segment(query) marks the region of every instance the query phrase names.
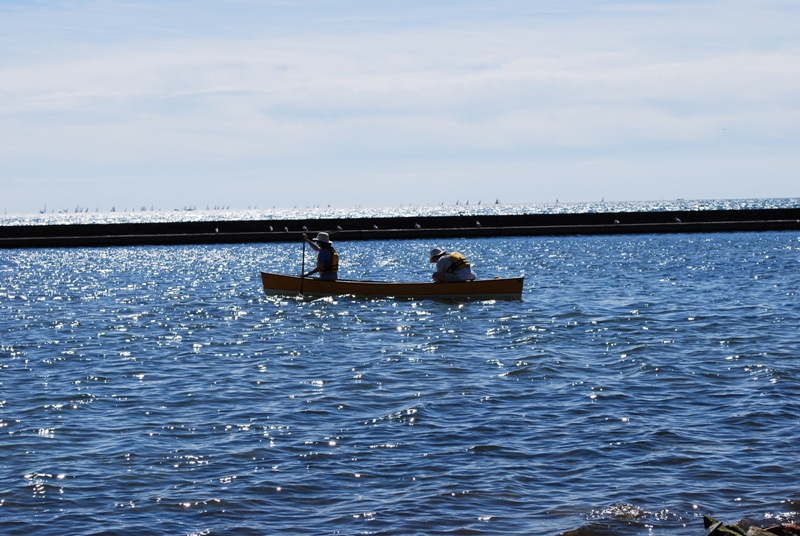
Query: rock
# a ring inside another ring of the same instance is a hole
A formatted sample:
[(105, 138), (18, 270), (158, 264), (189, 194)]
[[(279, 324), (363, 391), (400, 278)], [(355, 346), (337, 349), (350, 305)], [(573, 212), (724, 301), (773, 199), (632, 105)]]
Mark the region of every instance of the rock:
[(756, 532), (752, 535), (748, 532), (748, 536), (791, 536), (800, 535), (800, 526), (793, 524), (782, 524), (760, 529), (764, 532)]
[(737, 525), (727, 525), (709, 516), (704, 516), (704, 527), (707, 529), (706, 536), (747, 536), (747, 533), (742, 528)]
[(775, 536), (775, 533), (769, 531), (763, 528), (752, 526), (754, 527), (750, 527), (747, 533), (747, 536)]
[(706, 530), (705, 536), (800, 536), (800, 526), (789, 523), (771, 526), (764, 528), (753, 526), (749, 526), (746, 531), (740, 524), (727, 525), (710, 516), (703, 516), (704, 526)]

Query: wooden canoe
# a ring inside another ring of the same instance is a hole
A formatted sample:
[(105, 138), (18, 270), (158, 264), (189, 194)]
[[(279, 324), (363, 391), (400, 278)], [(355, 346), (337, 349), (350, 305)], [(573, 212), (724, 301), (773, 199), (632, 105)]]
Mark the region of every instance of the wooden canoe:
[(500, 278), (450, 283), (420, 282), (415, 283), (401, 282), (386, 282), (355, 280), (326, 281), (315, 278), (301, 278), (297, 276), (283, 275), (261, 272), (262, 282), (267, 295), (302, 295), (312, 297), (347, 295), (362, 297), (389, 297), (414, 299), (435, 298), (468, 299), (521, 299), (524, 277)]

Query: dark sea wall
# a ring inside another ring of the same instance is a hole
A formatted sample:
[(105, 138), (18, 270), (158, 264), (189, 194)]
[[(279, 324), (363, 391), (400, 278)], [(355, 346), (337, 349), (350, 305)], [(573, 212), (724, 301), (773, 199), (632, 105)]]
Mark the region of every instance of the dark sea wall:
[(180, 222), (160, 223), (90, 224), (19, 226), (0, 226), (0, 248), (71, 247), (201, 244), (286, 242), (299, 241), (303, 232), (308, 232), (312, 239), (318, 231), (327, 231), (335, 241), (392, 239), (569, 235), (724, 232), (791, 230), (800, 230), (800, 208), (779, 209), (640, 212), (459, 216), (446, 216), (287, 220)]

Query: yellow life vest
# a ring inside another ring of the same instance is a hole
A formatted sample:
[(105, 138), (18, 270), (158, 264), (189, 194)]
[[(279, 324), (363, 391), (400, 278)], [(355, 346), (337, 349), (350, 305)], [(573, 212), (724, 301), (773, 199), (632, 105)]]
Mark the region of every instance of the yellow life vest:
[(463, 255), (457, 252), (452, 252), (448, 254), (451, 260), (451, 264), (446, 270), (446, 272), (451, 274), (460, 269), (471, 266), (470, 264)]

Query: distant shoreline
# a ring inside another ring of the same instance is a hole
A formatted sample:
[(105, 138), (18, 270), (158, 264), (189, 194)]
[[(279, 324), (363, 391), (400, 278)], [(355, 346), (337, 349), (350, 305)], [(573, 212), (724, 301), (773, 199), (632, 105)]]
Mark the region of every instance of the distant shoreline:
[(0, 226), (0, 248), (108, 247), (113, 246), (213, 244), (290, 242), (299, 241), (305, 231), (312, 237), (319, 231), (329, 232), (334, 241), (446, 238), (465, 238), (511, 236), (588, 235), (725, 232), (800, 230), (800, 208), (767, 208), (769, 209), (608, 212), (547, 214), (424, 216), (240, 220), (198, 221), (185, 222), (19, 225)]

